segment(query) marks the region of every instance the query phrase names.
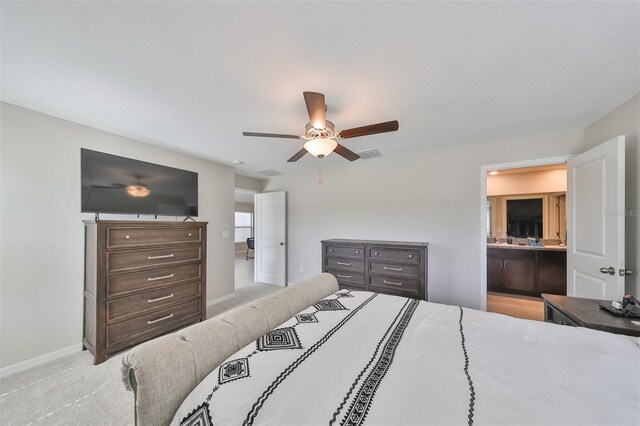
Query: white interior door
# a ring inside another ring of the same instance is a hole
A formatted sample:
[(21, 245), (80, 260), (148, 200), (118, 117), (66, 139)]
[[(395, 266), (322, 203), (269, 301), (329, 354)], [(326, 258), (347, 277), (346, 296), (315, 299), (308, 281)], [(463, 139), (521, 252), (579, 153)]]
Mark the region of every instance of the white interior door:
[(625, 180), (625, 137), (619, 136), (571, 159), (567, 163), (568, 186), (567, 191), (567, 286), (567, 294), (571, 296), (620, 301), (624, 295), (624, 272)]
[(286, 286), (286, 196), (285, 191), (256, 194), (254, 199), (255, 211), (255, 282)]

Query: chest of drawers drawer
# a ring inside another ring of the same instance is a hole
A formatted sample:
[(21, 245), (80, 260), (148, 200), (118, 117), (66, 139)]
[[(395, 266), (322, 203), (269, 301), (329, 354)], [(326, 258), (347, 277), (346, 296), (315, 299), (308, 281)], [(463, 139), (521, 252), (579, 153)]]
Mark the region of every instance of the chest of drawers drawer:
[(198, 317), (200, 314), (200, 309), (201, 305), (199, 300), (194, 300), (182, 304), (173, 306), (110, 325), (106, 326), (106, 347), (113, 346), (125, 340), (133, 340), (146, 333), (153, 333), (164, 328), (170, 328), (180, 321), (190, 317)]
[(107, 252), (107, 273), (112, 273), (126, 271), (136, 269), (201, 260), (201, 247), (198, 243), (180, 246), (173, 246), (141, 250), (132, 250)]
[(201, 264), (187, 264), (185, 265), (159, 268), (145, 271), (107, 276), (107, 298), (124, 295), (134, 292), (177, 283), (183, 281), (201, 279)]
[(106, 233), (106, 249), (129, 247), (144, 246), (163, 245), (175, 243), (202, 242), (201, 227), (193, 226), (161, 227), (144, 226), (138, 227), (133, 226), (129, 227), (108, 227)]
[(365, 246), (360, 247), (358, 246), (354, 247), (346, 246), (333, 245), (325, 246), (325, 254), (328, 256), (344, 257), (348, 257), (359, 258), (364, 259), (365, 255)]
[(411, 249), (399, 249), (381, 248), (373, 247), (370, 250), (369, 258), (373, 260), (381, 260), (398, 262), (409, 263), (413, 263), (418, 264), (420, 261), (420, 251)]
[(387, 263), (371, 262), (370, 265), (370, 272), (377, 274), (383, 274), (395, 276), (419, 277), (419, 270), (418, 266), (414, 265), (407, 265)]
[(184, 283), (143, 292), (128, 296), (107, 301), (106, 306), (106, 321), (109, 324), (138, 315), (176, 304), (189, 299), (200, 297), (201, 282), (197, 281), (187, 283)]
[(559, 310), (552, 306), (546, 303), (545, 307), (546, 321), (562, 325), (567, 325), (577, 327), (578, 324)]
[(326, 271), (335, 276), (339, 284), (351, 287), (365, 288), (365, 281), (363, 273), (358, 273), (343, 271), (333, 269), (329, 269)]
[(391, 292), (391, 294), (414, 296), (420, 292), (420, 282), (418, 279), (384, 276), (371, 275), (369, 282), (371, 291), (387, 292)]
[(331, 258), (327, 257), (326, 264), (327, 269), (337, 269), (353, 271), (364, 271), (365, 263), (364, 261), (344, 258)]

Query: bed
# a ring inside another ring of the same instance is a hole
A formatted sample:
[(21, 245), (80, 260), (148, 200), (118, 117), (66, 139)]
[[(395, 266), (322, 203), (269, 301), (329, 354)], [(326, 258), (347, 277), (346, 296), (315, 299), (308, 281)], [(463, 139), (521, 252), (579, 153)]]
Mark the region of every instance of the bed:
[[(291, 425), (348, 425), (371, 424), (390, 425), (439, 424), (637, 424), (640, 420), (640, 346), (637, 338), (519, 319), (457, 307), (361, 291), (338, 290), (332, 275), (324, 274), (308, 282), (285, 290), (218, 320), (216, 324), (205, 322), (185, 330), (178, 336), (167, 336), (166, 342), (144, 344), (125, 355), (123, 371), (126, 385), (136, 391), (136, 416), (138, 424), (215, 425), (266, 424)], [(189, 357), (183, 349), (177, 350), (176, 341), (191, 346)], [(229, 325), (229, 337), (225, 337), (224, 324)], [(184, 373), (167, 372), (169, 366)]]

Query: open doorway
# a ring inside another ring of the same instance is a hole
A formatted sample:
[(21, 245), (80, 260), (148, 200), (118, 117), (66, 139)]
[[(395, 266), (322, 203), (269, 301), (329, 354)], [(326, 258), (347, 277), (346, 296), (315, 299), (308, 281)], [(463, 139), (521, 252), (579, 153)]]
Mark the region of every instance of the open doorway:
[[(544, 261), (546, 270), (541, 270), (539, 263), (531, 264), (521, 260), (522, 253), (517, 250), (519, 240), (508, 233), (512, 229), (535, 235), (526, 239), (522, 249), (527, 250), (544, 242), (544, 216), (546, 211), (543, 196), (542, 223), (537, 216), (516, 218), (507, 226), (508, 217), (503, 222), (502, 233), (498, 235), (498, 227), (493, 228), (493, 223), (497, 218), (497, 213), (492, 211), (496, 202), (491, 203), (488, 197), (489, 176), (496, 176), (511, 169), (540, 166), (548, 166), (567, 163), (566, 203), (565, 248), (566, 263), (557, 262), (555, 266), (564, 265), (566, 269), (566, 296), (560, 295), (543, 296), (546, 304), (571, 302), (578, 298), (591, 299), (597, 311), (599, 305), (607, 305), (614, 301), (621, 301), (625, 293), (625, 278), (634, 273), (625, 266), (625, 135), (620, 135), (577, 155), (481, 166), (480, 224), (482, 231), (480, 235), (480, 285), (481, 309), (487, 310), (487, 295), (490, 272), (498, 273), (501, 280), (509, 279), (509, 283), (500, 282), (500, 287), (517, 287), (522, 292), (529, 289), (533, 280), (540, 293), (550, 292), (547, 286), (562, 287), (549, 278), (558, 276), (553, 271), (553, 262), (545, 251), (537, 247), (536, 262)], [(490, 259), (490, 243), (509, 250), (509, 259)], [(556, 238), (561, 244), (563, 230), (562, 224), (558, 223)], [(558, 215), (561, 214), (563, 196), (555, 194), (558, 200)], [(541, 190), (527, 190), (526, 199), (531, 199), (530, 195)], [(547, 210), (548, 221), (553, 219), (554, 213)], [(550, 200), (554, 194), (548, 194)]]
[(254, 246), (253, 242), (254, 234), (254, 197), (255, 191), (236, 187), (235, 192), (235, 288), (237, 289), (248, 285), (254, 282)]
[(532, 164), (502, 164), (484, 169), (484, 239), (486, 290), (486, 310), (521, 318), (544, 321), (544, 305), (541, 293), (567, 295), (566, 220), (566, 204), (567, 176), (566, 159), (555, 158), (545, 163), (541, 160)]

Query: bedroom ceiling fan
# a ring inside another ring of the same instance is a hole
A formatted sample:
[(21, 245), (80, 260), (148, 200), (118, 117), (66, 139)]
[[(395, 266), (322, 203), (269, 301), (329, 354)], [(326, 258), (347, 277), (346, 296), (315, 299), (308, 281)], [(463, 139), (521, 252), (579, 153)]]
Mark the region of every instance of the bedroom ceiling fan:
[(304, 147), (288, 160), (288, 162), (296, 162), (308, 152), (318, 158), (322, 158), (334, 152), (351, 161), (356, 160), (361, 157), (338, 142), (344, 139), (395, 131), (400, 127), (397, 120), (374, 124), (340, 131), (336, 132), (334, 124), (326, 119), (326, 109), (325, 98), (323, 94), (314, 92), (303, 92), (304, 97), (310, 120), (305, 127), (305, 134), (301, 136), (284, 134), (243, 132), (244, 136), (280, 138), (305, 140)]

